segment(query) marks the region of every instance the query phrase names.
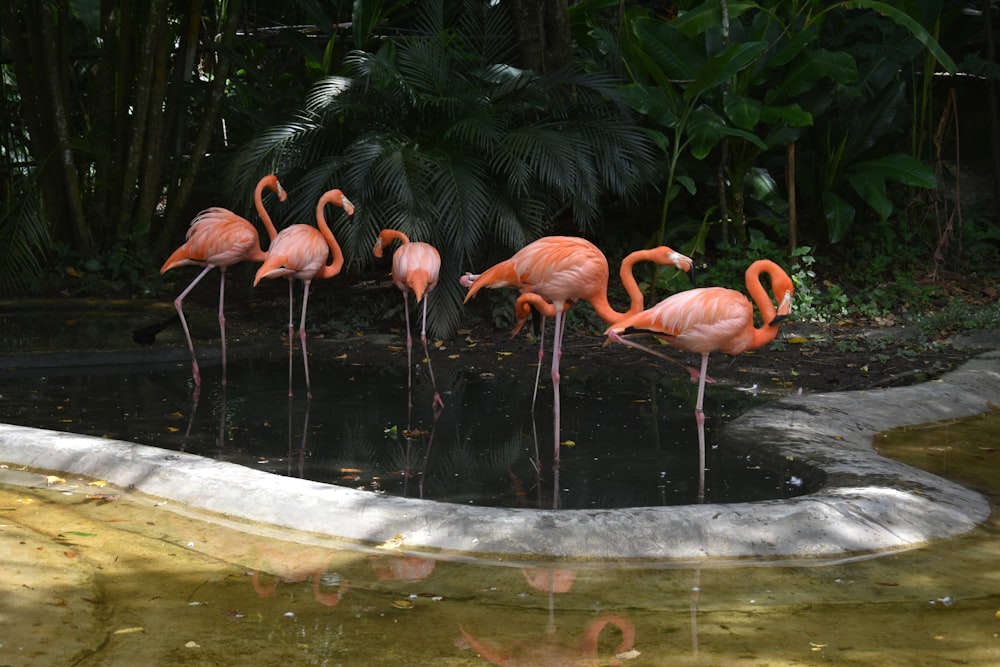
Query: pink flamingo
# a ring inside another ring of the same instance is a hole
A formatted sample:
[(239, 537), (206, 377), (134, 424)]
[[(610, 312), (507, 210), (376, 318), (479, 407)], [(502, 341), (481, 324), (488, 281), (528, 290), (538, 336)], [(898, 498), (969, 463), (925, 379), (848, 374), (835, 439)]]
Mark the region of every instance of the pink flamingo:
[[(592, 243), (579, 237), (551, 236), (541, 238), (524, 247), (510, 258), (477, 275), (467, 274), (460, 281), (467, 288), (466, 303), (482, 288), (514, 287), (521, 292), (518, 302), (519, 329), (523, 324), (530, 307), (535, 307), (544, 315), (555, 318), (551, 372), (554, 400), (554, 468), (558, 469), (560, 458), (560, 429), (559, 362), (561, 357), (566, 311), (579, 300), (588, 301), (604, 322), (613, 323), (643, 309), (643, 296), (632, 273), (633, 265), (640, 261), (652, 261), (662, 264), (670, 264), (688, 272), (693, 266), (692, 259), (665, 246), (633, 252), (623, 260), (620, 271), (621, 280), (630, 298), (630, 309), (625, 313), (617, 312), (608, 301), (609, 265), (603, 252)], [(543, 354), (543, 339), (539, 346), (539, 365)], [(536, 373), (536, 392), (539, 378)]]
[[(338, 275), (342, 268), (344, 259), (341, 249), (326, 221), (324, 211), (326, 204), (331, 203), (343, 208), (348, 215), (354, 215), (354, 206), (339, 189), (332, 189), (323, 194), (316, 205), (317, 228), (306, 224), (294, 224), (284, 229), (274, 238), (264, 260), (255, 277), (254, 287), (264, 278), (287, 277), (289, 282), (289, 320), (288, 329), (289, 351), (289, 396), (292, 396), (292, 368), (294, 329), (293, 309), (294, 304), (293, 279), (297, 278), (304, 281), (304, 292), (299, 332), (308, 398), (312, 397), (306, 340), (305, 325), (310, 284), (313, 279), (327, 279)], [(328, 262), (332, 253), (332, 261)]]
[[(631, 346), (672, 362), (679, 363), (657, 351), (624, 337), (632, 333), (652, 334), (678, 349), (702, 354), (700, 373), (688, 368), (693, 381), (697, 377), (699, 384), (695, 412), (698, 428), (700, 469), (699, 502), (704, 499), (705, 438), (703, 404), (709, 354), (716, 350), (733, 355), (771, 343), (777, 335), (779, 324), (790, 314), (794, 289), (792, 280), (778, 265), (769, 260), (757, 260), (745, 272), (746, 287), (762, 316), (763, 325), (755, 328), (753, 305), (740, 291), (718, 287), (697, 288), (674, 294), (648, 309), (615, 322), (605, 332), (609, 340)], [(778, 302), (777, 309), (768, 296), (761, 280), (762, 273), (770, 277), (772, 291)]]
[[(220, 330), (222, 351), (222, 384), (226, 385), (226, 344), (224, 307), (225, 273), (228, 267), (243, 261), (262, 262), (266, 254), (261, 248), (257, 229), (248, 220), (225, 208), (213, 207), (201, 211), (192, 221), (187, 232), (185, 243), (176, 249), (159, 269), (161, 274), (178, 266), (195, 265), (205, 267), (173, 302), (181, 322), (192, 358), (192, 373), (196, 387), (201, 385), (200, 371), (188, 325), (183, 310), (183, 300), (209, 271), (217, 267), (220, 272), (220, 284), (218, 318)], [(255, 208), (263, 223), (272, 242), (276, 238), (277, 232), (268, 213), (263, 206), (263, 190), (267, 188), (277, 193), (280, 201), (285, 201), (287, 196), (275, 175), (271, 174), (261, 178), (255, 189)]]
[(400, 245), (394, 253), (392, 261), (392, 282), (403, 292), (404, 302), (404, 313), (407, 329), (406, 337), (408, 358), (408, 388), (410, 392), (410, 404), (412, 408), (412, 339), (408, 303), (408, 294), (413, 293), (418, 304), (423, 303), (421, 338), (434, 392), (432, 407), (439, 409), (445, 406), (437, 389), (428, 348), (426, 335), (427, 305), (429, 294), (437, 285), (440, 271), (441, 261), (438, 251), (429, 244), (421, 242), (411, 242), (403, 232), (385, 228), (380, 233), (373, 249), (374, 256), (381, 258), (386, 247), (396, 240), (400, 241)]

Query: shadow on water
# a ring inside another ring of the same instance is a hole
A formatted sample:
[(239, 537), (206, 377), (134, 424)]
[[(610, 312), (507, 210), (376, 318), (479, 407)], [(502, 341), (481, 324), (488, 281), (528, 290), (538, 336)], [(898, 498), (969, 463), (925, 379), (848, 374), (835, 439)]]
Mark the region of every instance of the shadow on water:
[[(444, 364), (438, 373), (447, 407), (437, 417), (432, 410), (429, 383), (416, 367), (414, 409), (408, 410), (405, 364), (394, 362), (383, 367), (355, 365), (328, 353), (311, 354), (315, 398), (287, 397), (287, 365), (279, 347), (275, 357), (230, 361), (228, 386), (221, 386), (218, 367), (204, 366), (201, 391), (194, 391), (187, 364), (176, 362), (151, 368), (131, 366), (0, 371), (4, 422), (106, 437), (202, 455), (278, 474), (397, 495), (459, 503), (514, 507), (605, 508), (693, 503), (697, 489), (697, 443), (692, 410), (694, 386), (672, 378), (617, 377), (614, 369), (568, 368), (563, 381), (562, 460), (558, 489), (553, 488), (551, 461), (551, 395), (542, 389), (533, 419), (530, 402), (532, 367), (500, 366), (491, 371)], [(794, 485), (784, 476), (712, 449), (707, 466), (708, 502), (747, 501), (798, 495), (808, 490)], [(714, 386), (708, 400), (709, 430), (764, 399), (728, 388)], [(540, 474), (533, 463), (541, 454)]]

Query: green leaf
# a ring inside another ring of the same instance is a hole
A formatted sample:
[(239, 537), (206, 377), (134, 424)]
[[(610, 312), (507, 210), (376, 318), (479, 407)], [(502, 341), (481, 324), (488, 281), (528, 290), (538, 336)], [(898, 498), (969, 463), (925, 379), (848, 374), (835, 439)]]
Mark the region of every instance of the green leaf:
[(723, 95), (723, 104), (726, 115), (736, 127), (746, 130), (751, 130), (761, 121), (762, 106), (759, 100), (733, 93), (727, 90)]
[(856, 0), (843, 3), (846, 7), (871, 9), (886, 16), (898, 24), (906, 28), (935, 58), (949, 74), (954, 74), (957, 70), (957, 66), (953, 60), (927, 30), (907, 13), (886, 3), (873, 0)]
[[(719, 2), (705, 2), (699, 6), (693, 9), (681, 12), (670, 24), (676, 29), (686, 35), (694, 37), (721, 25), (722, 17)], [(727, 7), (729, 20), (734, 21), (747, 11), (760, 8), (758, 4), (753, 2), (728, 2)]]
[(846, 179), (851, 187), (867, 204), (873, 208), (883, 221), (891, 215), (893, 208), (893, 204), (887, 193), (885, 181), (876, 173), (861, 171), (855, 171), (847, 174)]
[(705, 92), (717, 87), (730, 80), (767, 48), (768, 42), (759, 41), (734, 44), (718, 55), (712, 58), (698, 71), (695, 80), (685, 88), (684, 98), (689, 101), (696, 98)]
[(856, 209), (834, 192), (828, 190), (822, 194), (824, 215), (827, 225), (830, 243), (837, 243), (845, 237), (855, 218)]
[(858, 76), (857, 64), (853, 56), (846, 52), (815, 49), (803, 53), (793, 61), (787, 72), (776, 85), (767, 90), (764, 99), (769, 103), (779, 100), (794, 99), (813, 89), (825, 78), (841, 84), (850, 84), (857, 80)]
[(932, 189), (936, 187), (936, 178), (932, 167), (908, 154), (897, 153), (856, 163), (848, 169), (848, 174), (865, 174), (886, 180), (920, 188)]
[(689, 194), (694, 195), (697, 193), (697, 185), (692, 177), (685, 175), (679, 175), (674, 179), (685, 188)]
[(804, 127), (812, 125), (813, 121), (812, 113), (804, 110), (798, 103), (784, 106), (774, 106), (764, 105), (761, 110), (761, 120), (770, 124), (774, 124), (781, 123), (791, 127)]
[(665, 80), (692, 81), (706, 61), (704, 50), (672, 27), (671, 23), (641, 17), (633, 22), (632, 29), (641, 47), (638, 54), (647, 65), (647, 73), (657, 79), (661, 86), (669, 85), (669, 81), (658, 80), (657, 70)]

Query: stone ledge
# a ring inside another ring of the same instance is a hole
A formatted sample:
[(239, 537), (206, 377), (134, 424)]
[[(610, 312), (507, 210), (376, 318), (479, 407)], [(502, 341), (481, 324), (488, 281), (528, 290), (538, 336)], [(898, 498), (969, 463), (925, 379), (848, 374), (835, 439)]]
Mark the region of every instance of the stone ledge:
[(745, 503), (597, 510), (535, 510), (473, 507), (381, 495), (261, 472), (237, 465), (132, 443), (10, 425), (0, 425), (0, 462), (91, 477), (219, 515), (367, 545), (379, 545), (402, 535), (403, 549), (446, 557), (674, 565), (801, 559), (845, 559), (910, 548), (965, 533), (989, 518), (990, 505), (984, 496), (939, 477), (881, 457), (871, 448), (874, 434), (893, 427), (979, 414), (1000, 401), (1000, 351), (979, 356), (938, 380), (905, 388), (788, 397), (762, 406), (731, 422), (723, 431), (720, 446), (749, 450), (776, 463), (824, 477), (818, 492), (791, 499)]

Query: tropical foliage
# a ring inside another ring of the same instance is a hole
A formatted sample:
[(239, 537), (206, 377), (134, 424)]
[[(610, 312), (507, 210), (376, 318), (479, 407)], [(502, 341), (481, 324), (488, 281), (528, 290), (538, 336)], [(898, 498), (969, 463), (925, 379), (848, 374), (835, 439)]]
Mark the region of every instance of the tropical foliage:
[(478, 1), (466, 2), (461, 11), (450, 16), (441, 0), (427, 0), (416, 16), (413, 33), (381, 44), (377, 51), (353, 51), (346, 56), (340, 74), (321, 79), (310, 91), (302, 110), (290, 121), (264, 131), (240, 152), (230, 173), (234, 189), (249, 193), (259, 173), (277, 172), (290, 186), (291, 216), (306, 219), (323, 189), (336, 185), (348, 193), (358, 210), (348, 225), (336, 232), (352, 262), (368, 264), (377, 230), (388, 226), (439, 248), (443, 256), (443, 275), (431, 307), (431, 327), (440, 332), (452, 330), (462, 315), (458, 279), (462, 269), (482, 268), (482, 262), (502, 258), (559, 224), (576, 233), (596, 231), (606, 208), (634, 203), (641, 186), (652, 175), (655, 150), (626, 107), (616, 101), (616, 80), (607, 74), (568, 67), (544, 74), (509, 66), (513, 45), (505, 11)]
[[(663, 243), (736, 264), (759, 252), (783, 251), (789, 264), (807, 257), (814, 263), (796, 273), (806, 281), (826, 264), (860, 257), (892, 274), (880, 252), (912, 265), (916, 254), (944, 258), (950, 240), (964, 233), (977, 242), (976, 258), (996, 256), (996, 217), (956, 214), (957, 196), (942, 200), (942, 187), (961, 166), (958, 137), (947, 122), (974, 105), (942, 104), (943, 73), (962, 72), (994, 82), (1000, 75), (989, 49), (993, 22), (946, 0), (794, 0), (778, 3), (714, 0), (648, 3), (595, 0), (528, 2), (524, 0), (259, 0), (250, 9), (239, 0), (182, 3), (109, 0), (0, 1), (0, 292), (20, 295), (55, 277), (135, 292), (154, 292), (157, 266), (199, 207), (222, 204), (247, 215), (250, 187), (266, 171), (276, 171), (289, 191), (291, 204), (277, 214), (279, 224), (312, 219), (311, 206), (324, 188), (341, 186), (358, 205), (356, 220), (340, 229), (352, 271), (367, 267), (376, 230), (392, 226), (440, 247), (447, 267), (432, 321), (438, 334), (452, 330), (461, 314), (456, 274), (484, 267), (544, 233), (587, 234), (614, 254), (637, 243)], [(544, 46), (526, 36), (547, 34)]]

